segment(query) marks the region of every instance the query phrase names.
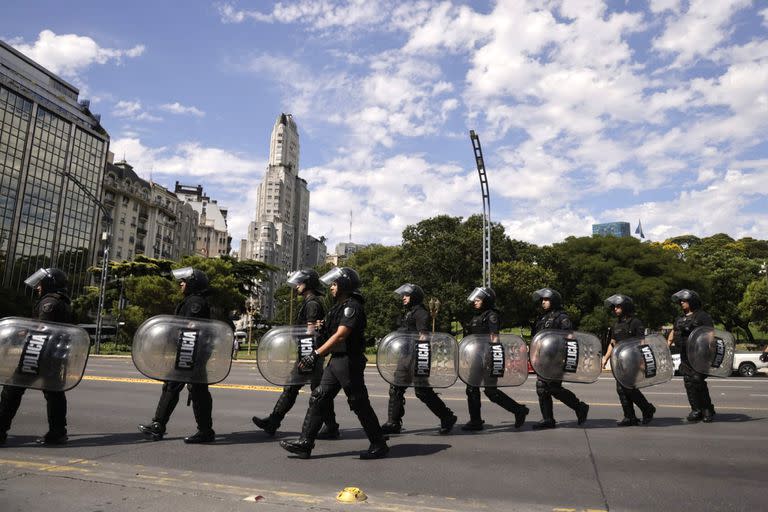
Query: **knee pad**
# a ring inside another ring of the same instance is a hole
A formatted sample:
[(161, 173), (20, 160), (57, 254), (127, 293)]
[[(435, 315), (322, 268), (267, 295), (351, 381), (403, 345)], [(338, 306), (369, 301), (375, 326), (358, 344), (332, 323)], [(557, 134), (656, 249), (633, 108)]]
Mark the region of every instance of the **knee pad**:
[(404, 395), (407, 388), (405, 387), (390, 385), (389, 395), (391, 399), (400, 400), (404, 400)]
[(479, 398), (480, 396), (480, 391), (479, 387), (470, 386), (466, 386), (466, 393), (467, 397), (472, 398), (474, 397)]
[(543, 398), (551, 397), (552, 393), (549, 383), (541, 380), (537, 380), (536, 386), (536, 390), (538, 397)]

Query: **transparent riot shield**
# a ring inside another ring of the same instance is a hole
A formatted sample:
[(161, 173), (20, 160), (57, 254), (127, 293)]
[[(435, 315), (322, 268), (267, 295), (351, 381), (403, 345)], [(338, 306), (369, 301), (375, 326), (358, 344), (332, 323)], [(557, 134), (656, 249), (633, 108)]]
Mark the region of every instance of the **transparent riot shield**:
[(0, 320), (0, 384), (51, 391), (66, 391), (75, 387), (82, 379), (89, 354), (90, 340), (88, 333), (81, 328), (73, 325), (16, 317), (8, 317)]
[(532, 340), (530, 348), (530, 358), (532, 367), (540, 378), (547, 380), (586, 383), (590, 383), (597, 380), (602, 370), (602, 346), (600, 340), (592, 334), (575, 331), (545, 330), (536, 334)]
[(168, 315), (158, 315), (150, 318), (140, 325), (134, 336), (132, 351), (133, 362), (138, 370), (147, 377), (158, 380), (202, 384), (213, 384), (224, 380), (230, 372), (232, 357), (233, 331), (226, 323), (216, 320), (191, 318)]
[(458, 345), (454, 337), (445, 333), (430, 333), (422, 335), (417, 332), (396, 331), (385, 336), (379, 344), (377, 354), (377, 367), (381, 376), (389, 383), (396, 386), (405, 386), (439, 388), (446, 388), (452, 386), (458, 378), (456, 361)]
[[(302, 357), (311, 353), (317, 347), (317, 341), (314, 334), (308, 332), (306, 326), (282, 326), (270, 329), (261, 339), (257, 346), (257, 366), (262, 376), (269, 382), (275, 385), (282, 386), (303, 385), (309, 383), (313, 373), (313, 369), (299, 370), (298, 363)], [(324, 364), (322, 360), (315, 364)]]
[(459, 378), (469, 386), (482, 387), (505, 387), (518, 386), (524, 383), (527, 378), (528, 347), (521, 337), (510, 334), (499, 334), (493, 342), (489, 334), (467, 336), (463, 338), (459, 346)]
[(693, 330), (685, 344), (689, 364), (696, 372), (717, 377), (726, 377), (732, 374), (735, 344), (733, 337), (730, 332), (703, 326)]
[(671, 354), (666, 339), (659, 335), (650, 335), (643, 337), (630, 339), (622, 341), (616, 344), (611, 355), (611, 368), (614, 376), (619, 383), (626, 388), (638, 389), (667, 382), (671, 379), (674, 373), (674, 367)]

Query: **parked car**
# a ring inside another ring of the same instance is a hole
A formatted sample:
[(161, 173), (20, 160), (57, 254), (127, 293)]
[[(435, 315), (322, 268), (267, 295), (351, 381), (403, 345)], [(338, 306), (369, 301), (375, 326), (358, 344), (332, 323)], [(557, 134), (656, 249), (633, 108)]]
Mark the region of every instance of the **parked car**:
[[(744, 377), (752, 377), (756, 375), (758, 370), (764, 368), (768, 368), (768, 363), (760, 362), (760, 356), (763, 352), (736, 352), (734, 355), (733, 368), (733, 372)], [(679, 374), (680, 358), (680, 353), (672, 355), (673, 362), (676, 376)]]

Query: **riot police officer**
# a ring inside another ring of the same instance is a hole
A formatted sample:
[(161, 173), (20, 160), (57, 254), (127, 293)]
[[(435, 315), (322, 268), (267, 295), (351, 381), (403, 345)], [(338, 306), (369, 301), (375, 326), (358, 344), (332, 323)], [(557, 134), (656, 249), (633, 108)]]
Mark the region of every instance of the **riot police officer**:
[[(325, 309), (321, 297), (319, 276), (315, 270), (311, 269), (297, 270), (289, 276), (287, 283), (295, 287), (297, 292), (303, 299), (297, 318), (298, 325), (307, 326), (307, 333), (314, 333), (318, 322), (324, 319)], [(270, 415), (265, 418), (253, 416), (252, 421), (269, 435), (274, 435), (288, 411), (293, 407), (302, 385), (285, 386)], [(321, 430), (318, 434), (318, 439), (335, 439), (339, 437), (339, 426), (336, 422), (332, 400), (328, 407), (328, 415)], [(320, 383), (324, 366), (320, 363), (315, 365), (310, 385), (313, 391)]]
[[(426, 339), (429, 331), (429, 313), (423, 304), (424, 298), (424, 292), (420, 286), (410, 283), (406, 283), (399, 287), (394, 293), (401, 298), (405, 310), (399, 321), (398, 330), (408, 332), (418, 332), (420, 339)], [(457, 421), (457, 418), (432, 388), (415, 386), (416, 397), (420, 400), (440, 419), (441, 425), (439, 430), (440, 434), (448, 434)], [(405, 399), (404, 395), (407, 387), (390, 385), (388, 411), (388, 421), (381, 426), (383, 434), (391, 434), (400, 433), (402, 426), (402, 419), (405, 413)]]
[[(625, 340), (642, 337), (645, 333), (643, 323), (634, 314), (634, 303), (630, 296), (615, 294), (605, 300), (605, 304), (617, 318), (613, 327), (610, 343), (603, 358), (602, 367), (606, 367), (615, 346)], [(623, 412), (623, 418), (616, 423), (619, 427), (639, 425), (639, 421), (635, 413), (634, 406), (638, 406), (642, 413), (642, 424), (649, 424), (652, 420), (656, 409), (645, 397), (639, 389), (623, 387), (617, 379), (616, 387)]]
[[(495, 307), (496, 295), (494, 290), (489, 287), (479, 287), (474, 289), (467, 299), (472, 304), (477, 313), (472, 319), (469, 325), (468, 333), (489, 335), (492, 343), (497, 342), (500, 324), (499, 313)], [(513, 413), (515, 417), (515, 428), (521, 427), (524, 423), (526, 417), (530, 411), (527, 407), (517, 402), (496, 387), (486, 386), (484, 390), (485, 394), (490, 401)], [(484, 429), (484, 422), (481, 416), (481, 405), (480, 388), (467, 385), (466, 390), (470, 420), (462, 426), (462, 430), (469, 431), (478, 431)]]
[[(533, 425), (533, 429), (548, 429), (557, 427), (554, 418), (552, 397), (556, 398), (576, 412), (578, 426), (586, 421), (589, 405), (579, 400), (573, 392), (562, 387), (562, 381), (546, 380), (537, 376), (536, 388), (543, 420)], [(533, 301), (539, 303), (543, 313), (534, 326), (532, 336), (545, 329), (560, 330), (572, 330), (572, 322), (562, 307), (562, 298), (558, 291), (548, 288), (543, 288), (532, 293)]]
[[(33, 308), (33, 316), (39, 320), (63, 323), (73, 323), (73, 318), (70, 298), (67, 294), (68, 278), (66, 273), (56, 268), (41, 268), (25, 280), (26, 285), (34, 289), (39, 299)], [(48, 432), (36, 440), (37, 444), (50, 445), (58, 445), (65, 444), (68, 440), (66, 425), (67, 403), (64, 391), (43, 391), (47, 406)], [(26, 388), (6, 385), (0, 394), (0, 444), (4, 444), (13, 419), (19, 407)]]
[(364, 379), (364, 371), (367, 360), (364, 355), (366, 316), (363, 306), (363, 298), (358, 289), (361, 283), (357, 272), (347, 267), (335, 267), (320, 279), (329, 286), (335, 303), (323, 322), (323, 333), (326, 338), (322, 345), (301, 359), (300, 368), (312, 368), (322, 356), (330, 354), (330, 359), (323, 372), (320, 385), (312, 391), (300, 438), (294, 441), (281, 441), (280, 446), (302, 458), (309, 458), (329, 405), (342, 388), (347, 397), (350, 408), (357, 416), (370, 442), (369, 449), (360, 454), (360, 459), (374, 459), (384, 457), (389, 451), (377, 417), (371, 405)]
[(691, 332), (698, 327), (703, 326), (714, 327), (711, 316), (701, 309), (702, 303), (698, 294), (693, 290), (683, 289), (672, 295), (672, 301), (679, 304), (683, 314), (676, 319), (673, 328), (668, 337), (668, 344), (674, 344), (680, 348), (681, 363), (679, 372), (683, 375), (684, 384), (689, 403), (692, 410), (686, 419), (690, 422), (702, 421), (707, 423), (712, 422), (715, 412), (711, 399), (706, 381), (707, 375), (697, 372), (690, 366), (685, 345)]
[[(208, 292), (209, 279), (203, 271), (189, 267), (173, 270), (173, 277), (178, 280), (184, 298), (176, 307), (175, 316), (204, 319), (210, 319), (210, 307), (205, 296)], [(212, 398), (207, 384), (189, 384), (189, 397), (192, 403), (193, 411), (197, 425), (197, 433), (184, 438), (185, 443), (192, 444), (213, 442), (215, 438), (215, 433), (212, 427)], [(163, 384), (161, 395), (152, 421), (148, 424), (141, 424), (137, 427), (143, 433), (154, 440), (161, 440), (166, 432), (166, 426), (179, 400), (179, 396), (185, 385), (181, 382), (169, 382)]]

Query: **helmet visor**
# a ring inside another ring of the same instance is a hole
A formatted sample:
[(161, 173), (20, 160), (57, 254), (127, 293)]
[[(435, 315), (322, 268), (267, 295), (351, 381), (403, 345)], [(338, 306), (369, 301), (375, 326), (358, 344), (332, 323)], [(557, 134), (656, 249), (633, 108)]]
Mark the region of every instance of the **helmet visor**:
[(477, 299), (485, 300), (490, 296), (480, 287), (476, 287), (470, 294), (467, 298), (467, 302), (473, 302)]
[(31, 275), (24, 281), (25, 285), (30, 286), (28, 287), (34, 288), (45, 278), (51, 276), (47, 269), (41, 268)]
[(309, 276), (304, 270), (299, 270), (292, 273), (287, 279), (286, 283), (295, 287), (307, 281)]
[(394, 294), (399, 296), (402, 297), (406, 295), (411, 295), (414, 290), (414, 286), (409, 283), (407, 283), (402, 285), (394, 291)]
[(180, 269), (176, 269), (172, 271), (173, 277), (177, 280), (183, 280), (192, 278), (194, 274), (194, 270), (193, 267), (185, 267)]
[(343, 272), (340, 267), (335, 267), (332, 269), (321, 277), (320, 276), (320, 281), (326, 285), (330, 285), (334, 282), (338, 280), (339, 278), (343, 277)]

